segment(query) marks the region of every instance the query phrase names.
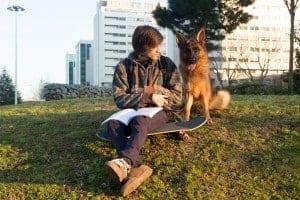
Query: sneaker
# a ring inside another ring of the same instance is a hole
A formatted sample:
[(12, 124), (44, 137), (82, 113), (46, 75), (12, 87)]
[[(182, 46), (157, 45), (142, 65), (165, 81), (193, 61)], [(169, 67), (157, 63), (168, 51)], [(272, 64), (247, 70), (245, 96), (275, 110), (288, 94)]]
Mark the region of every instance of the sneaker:
[(131, 166), (122, 158), (118, 159), (116, 159), (109, 161), (108, 160), (105, 164), (106, 169), (108, 172), (111, 178), (117, 182), (121, 182), (125, 179), (126, 179), (130, 171)]
[(129, 172), (128, 178), (126, 182), (121, 188), (121, 195), (124, 197), (131, 193), (132, 192), (143, 183), (146, 179), (150, 177), (153, 171), (149, 166), (145, 165), (141, 165), (141, 166), (134, 168), (132, 168), (130, 174)]

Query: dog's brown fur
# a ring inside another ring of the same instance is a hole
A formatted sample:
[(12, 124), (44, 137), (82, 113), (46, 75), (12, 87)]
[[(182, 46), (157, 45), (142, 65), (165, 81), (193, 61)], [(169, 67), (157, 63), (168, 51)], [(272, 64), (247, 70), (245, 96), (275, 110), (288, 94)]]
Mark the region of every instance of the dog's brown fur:
[(212, 120), (210, 116), (209, 110), (221, 110), (225, 109), (228, 105), (230, 101), (230, 96), (229, 92), (222, 90), (213, 93), (211, 88), (210, 77), (209, 75), (210, 71), (208, 55), (205, 45), (205, 31), (202, 27), (199, 31), (194, 39), (188, 39), (180, 33), (176, 33), (176, 41), (178, 45), (179, 49), (180, 59), (180, 64), (179, 68), (183, 81), (183, 85), (185, 89), (185, 97), (186, 95), (185, 103), (184, 120), (190, 120), (190, 111), (194, 100), (200, 100), (203, 111), (208, 123), (212, 123)]

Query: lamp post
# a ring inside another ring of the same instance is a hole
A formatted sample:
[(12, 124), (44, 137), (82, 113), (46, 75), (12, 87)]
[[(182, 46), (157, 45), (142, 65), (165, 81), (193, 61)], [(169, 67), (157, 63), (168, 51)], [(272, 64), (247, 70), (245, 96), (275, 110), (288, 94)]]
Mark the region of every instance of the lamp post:
[(18, 96), (17, 92), (18, 84), (18, 70), (17, 72), (18, 68), (18, 43), (17, 38), (18, 40), (17, 35), (17, 14), (19, 11), (21, 12), (25, 10), (25, 9), (19, 6), (15, 5), (11, 6), (7, 8), (9, 11), (14, 11), (15, 13), (15, 104), (18, 104)]

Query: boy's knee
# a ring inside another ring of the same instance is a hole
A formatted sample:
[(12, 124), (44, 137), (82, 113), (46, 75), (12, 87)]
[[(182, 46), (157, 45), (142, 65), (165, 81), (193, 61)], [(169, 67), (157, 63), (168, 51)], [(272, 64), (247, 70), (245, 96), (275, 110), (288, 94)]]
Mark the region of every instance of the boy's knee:
[(121, 126), (121, 122), (117, 120), (109, 120), (107, 123), (107, 127), (110, 129), (117, 129)]

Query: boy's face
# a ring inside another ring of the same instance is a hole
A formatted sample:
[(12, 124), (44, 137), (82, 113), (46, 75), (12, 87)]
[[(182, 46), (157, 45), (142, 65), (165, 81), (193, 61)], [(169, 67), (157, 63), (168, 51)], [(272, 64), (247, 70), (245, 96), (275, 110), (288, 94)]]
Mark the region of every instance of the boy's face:
[(150, 58), (151, 60), (156, 61), (159, 59), (161, 52), (161, 46), (159, 45), (155, 47), (148, 50), (148, 53), (147, 51), (146, 56)]

